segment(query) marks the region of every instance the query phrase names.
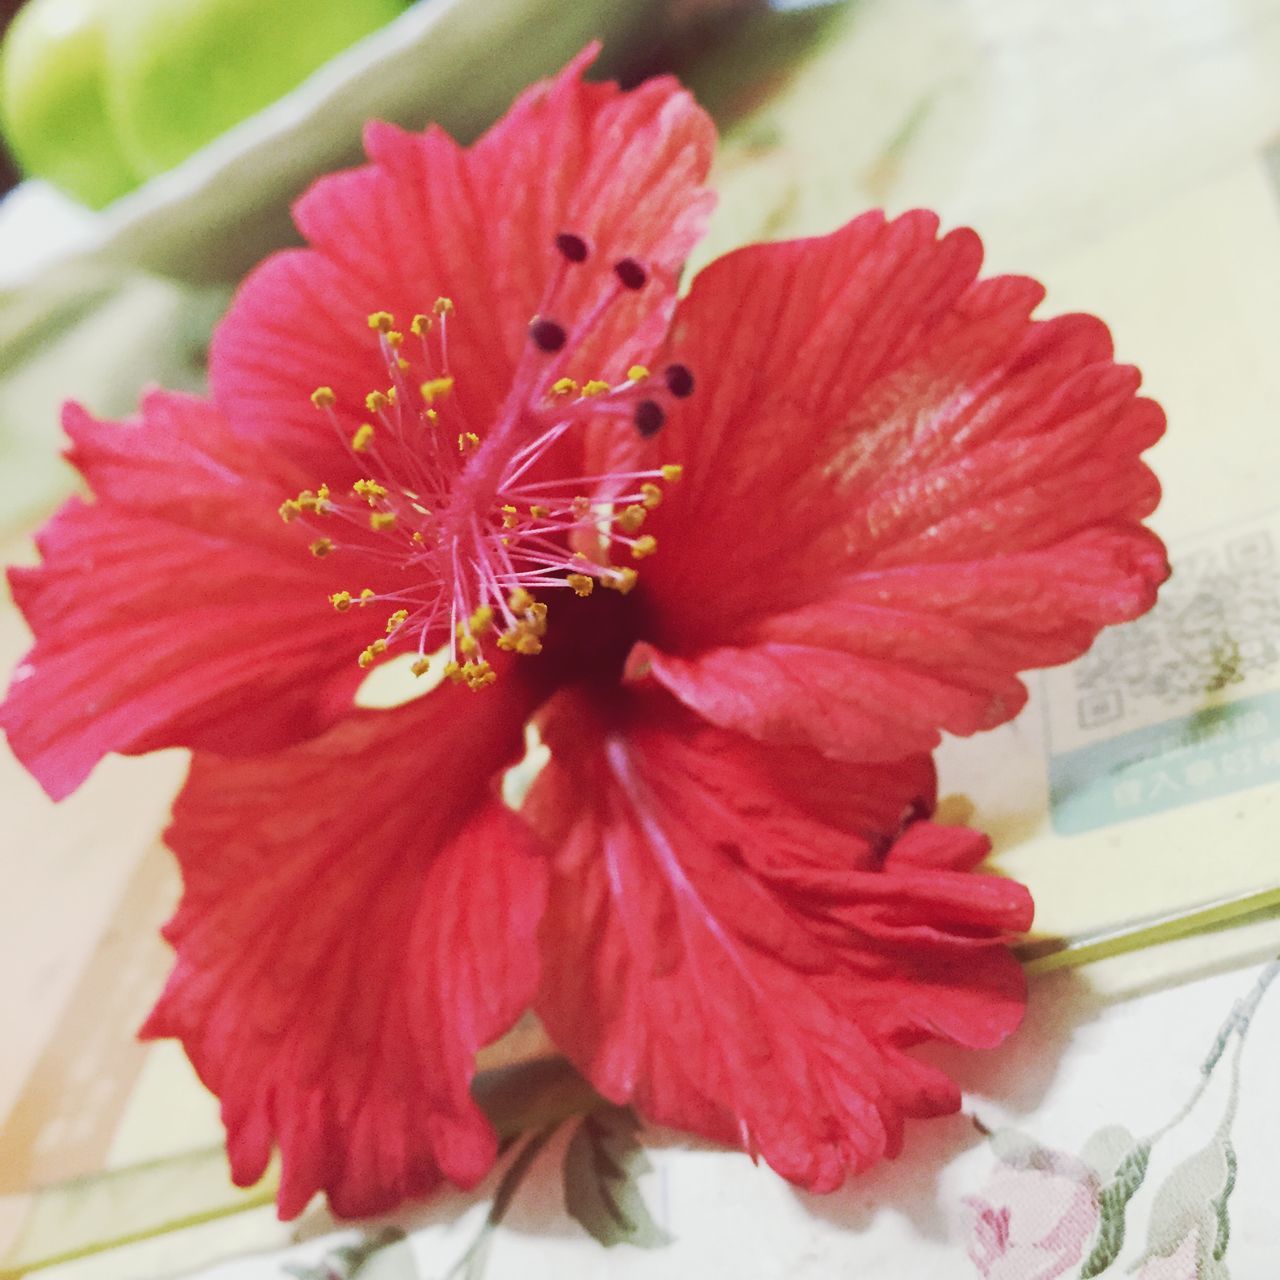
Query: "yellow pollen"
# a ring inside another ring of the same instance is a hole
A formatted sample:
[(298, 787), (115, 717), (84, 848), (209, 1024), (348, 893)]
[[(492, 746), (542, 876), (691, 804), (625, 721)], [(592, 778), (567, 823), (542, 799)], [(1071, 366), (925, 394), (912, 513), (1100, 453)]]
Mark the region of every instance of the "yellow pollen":
[(638, 575), (635, 569), (627, 567), (617, 570), (601, 582), (603, 586), (615, 590), (624, 595), (629, 593), (635, 585)]
[(407, 371), (410, 367), (410, 362), (402, 357), (397, 357), (397, 367), (402, 371)]
[(352, 599), (350, 592), (344, 590), (333, 594), (328, 597), (330, 602), (336, 611), (341, 612), (346, 612), (351, 607)]
[(644, 366), (638, 364), (630, 367), (627, 372), (627, 379), (633, 382), (642, 381), (650, 376), (650, 370)]
[(643, 535), (635, 541), (630, 552), (634, 559), (642, 559), (654, 553), (657, 548), (657, 542), (653, 535)]
[(328, 555), (333, 549), (333, 544), (330, 538), (322, 537), (311, 543), (309, 549), (312, 555), (317, 558), (323, 558)]
[(538, 504), (530, 505), (530, 514), (533, 519), (546, 519), (550, 514), (550, 509), (544, 505)]
[(281, 518), (286, 524), (291, 522), (300, 514), (301, 508), (296, 500), (290, 499), (281, 504), (278, 510)]
[(385, 394), (388, 404), (394, 405), (397, 401), (397, 389), (393, 386), (388, 388)]
[(478, 447), (480, 443), (479, 436), (473, 432), (467, 432), (458, 434), (457, 442), (459, 451), (464, 452)]
[(542, 602), (534, 601), (529, 608), (529, 612), (532, 616), (533, 620), (533, 624), (538, 630), (538, 634), (545, 634), (545, 620), (547, 615), (548, 609), (547, 605)]
[(425, 540), (424, 536), (420, 530), (416, 530), (411, 534), (411, 539), (414, 543), (423, 544)]
[(458, 649), (465, 655), (470, 655), (476, 652), (479, 646), (476, 640), (468, 634), (464, 634), (458, 641)]
[(368, 327), (383, 333), (391, 331), (394, 325), (394, 317), (387, 311), (376, 311), (368, 316)]
[(647, 515), (647, 511), (644, 506), (637, 504), (630, 504), (615, 518), (618, 526), (624, 533), (633, 534), (637, 532), (642, 525)]
[(373, 642), (360, 653), (358, 663), (363, 670), (371, 666), (375, 659), (387, 650), (387, 642), (381, 638)]
[(404, 343), (404, 334), (398, 331), (392, 330), (385, 333), (385, 336), (388, 343), (392, 348), (398, 348)]
[(430, 659), (424, 656), (414, 661), (410, 669), (414, 676), (419, 677), (427, 674), (430, 669)]
[(360, 479), (353, 486), (352, 491), (355, 495), (365, 498), (371, 507), (381, 498), (387, 496), (388, 490), (377, 482), (371, 479)]
[(429, 405), (447, 399), (454, 387), (455, 381), (451, 375), (427, 380), (420, 385), (420, 392), (425, 402)]
[(514, 505), (508, 504), (501, 508), (503, 516), (502, 528), (509, 529), (515, 528), (518, 522), (518, 513), (517, 509)]
[(332, 388), (328, 386), (320, 386), (313, 391), (310, 398), (314, 407), (321, 409), (330, 407), (336, 403), (336, 396)]
[(435, 423), (438, 419), (438, 414), (436, 410), (432, 409), (428, 409), (425, 415), (430, 422)]
[(471, 631), (481, 631), (489, 627), (493, 620), (494, 614), (492, 607), (488, 605), (480, 605), (472, 614), (469, 620)]
[(589, 380), (582, 388), (581, 396), (588, 397), (593, 397), (607, 392), (611, 389), (609, 384), (601, 380)]
[(594, 586), (594, 580), (589, 575), (574, 573), (570, 573), (565, 580), (578, 597), (587, 597), (592, 593)]
[(386, 396), (381, 391), (372, 391), (366, 397), (365, 403), (369, 412), (374, 413), (378, 413), (384, 410), (387, 406), (389, 402)]
[(365, 452), (374, 439), (375, 432), (373, 425), (365, 423), (361, 425), (353, 435), (351, 441), (352, 449), (357, 452)]
[(359, 599), (362, 606), (375, 597), (376, 593), (372, 588), (365, 587), (359, 594)]
[(666, 481), (674, 483), (680, 479), (683, 473), (683, 466), (678, 464), (666, 464), (661, 469), (662, 476)]
[(450, 298), (441, 296), (436, 299), (433, 305), (433, 310), (436, 315), (445, 315), (454, 311), (454, 303)]
[(587, 497), (579, 495), (572, 499), (571, 509), (574, 516), (579, 520), (584, 519), (590, 514), (591, 506), (590, 501)]
[(460, 664), (455, 661), (450, 661), (445, 665), (444, 672), (445, 676), (456, 683), (460, 681), (462, 677), (461, 673), (462, 671)]
[(416, 336), (421, 337), (432, 328), (433, 323), (433, 318), (429, 315), (418, 313), (413, 318), (410, 327), (410, 331)]
[(656, 484), (645, 482), (641, 487), (643, 505), (651, 510), (662, 504), (663, 492)]
[(560, 396), (568, 396), (577, 394), (580, 385), (573, 379), (569, 377), (563, 377), (554, 383), (551, 389), (553, 394)]
[(386, 629), (388, 636), (392, 633), (408, 619), (408, 611), (403, 608), (394, 612), (387, 620)]
[(376, 532), (384, 531), (394, 526), (397, 518), (395, 512), (371, 512), (370, 517), (370, 528)]
[(532, 656), (541, 652), (543, 646), (537, 635), (527, 632), (518, 637), (515, 642), (515, 651), (521, 655)]
[(535, 602), (534, 598), (524, 587), (517, 587), (510, 593), (507, 603), (512, 612), (517, 614), (527, 612)]

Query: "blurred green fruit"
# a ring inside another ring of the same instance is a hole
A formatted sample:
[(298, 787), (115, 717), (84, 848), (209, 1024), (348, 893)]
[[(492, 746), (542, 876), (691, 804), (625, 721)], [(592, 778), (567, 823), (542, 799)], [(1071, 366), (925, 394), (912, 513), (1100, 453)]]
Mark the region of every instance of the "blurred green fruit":
[(0, 120), (8, 144), (24, 171), (44, 178), (68, 194), (93, 207), (101, 207), (136, 186), (138, 177), (125, 157), (107, 114), (105, 92), (105, 22), (108, 12), (134, 0), (32, 0), (18, 14), (7, 32), (0, 58)]
[(108, 55), (107, 96), (121, 144), (133, 165), (147, 177), (168, 169), (235, 124), (287, 93), (329, 58), (397, 16), (405, 7), (405, 0), (114, 0), (107, 26)]

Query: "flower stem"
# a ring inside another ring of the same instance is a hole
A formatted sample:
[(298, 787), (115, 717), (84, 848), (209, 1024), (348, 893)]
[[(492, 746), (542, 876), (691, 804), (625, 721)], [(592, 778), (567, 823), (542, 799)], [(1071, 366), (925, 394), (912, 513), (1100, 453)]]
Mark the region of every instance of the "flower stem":
[(1280, 889), (1279, 885), (1228, 896), (1192, 906), (1125, 922), (1096, 931), (1071, 936), (1036, 939), (1018, 946), (1017, 951), (1028, 974), (1038, 974), (1062, 968), (1074, 967), (1153, 946), (1209, 929), (1248, 922), (1280, 907)]

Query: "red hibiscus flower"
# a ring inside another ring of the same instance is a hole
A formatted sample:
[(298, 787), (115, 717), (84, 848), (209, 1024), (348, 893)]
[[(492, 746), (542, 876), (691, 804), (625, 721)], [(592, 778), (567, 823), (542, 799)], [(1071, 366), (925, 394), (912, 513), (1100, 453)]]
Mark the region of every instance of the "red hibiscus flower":
[[(954, 1110), (956, 1086), (905, 1050), (928, 1037), (979, 1048), (999, 1043), (1020, 1020), (1024, 982), (1003, 940), (1031, 921), (1024, 888), (971, 870), (988, 848), (980, 834), (930, 823), (938, 732), (969, 733), (1007, 721), (1026, 697), (1016, 672), (1079, 655), (1101, 627), (1145, 611), (1167, 569), (1159, 542), (1139, 525), (1159, 494), (1140, 458), (1163, 422), (1092, 317), (1030, 320), (1042, 290), (1026, 278), (978, 279), (980, 243), (969, 230), (940, 236), (932, 214), (864, 215), (829, 237), (747, 248), (711, 265), (677, 301), (676, 277), (708, 214), (712, 125), (675, 83), (656, 79), (629, 93), (580, 80), (585, 58), (529, 93), (474, 147), (371, 125), (368, 166), (321, 180), (296, 208), (308, 248), (277, 254), (248, 279), (214, 339), (212, 403), (155, 393), (126, 425), (67, 410), (72, 453), (96, 500), (68, 502), (39, 535), (43, 563), (10, 579), (37, 637), (1, 712), (13, 749), (55, 798), (76, 788), (103, 754), (186, 746), (195, 756), (169, 832), (186, 888), (168, 932), (178, 959), (144, 1034), (178, 1037), (222, 1105), (234, 1177), (248, 1183), (282, 1150), (281, 1214), (296, 1214), (318, 1189), (342, 1215), (378, 1211), (447, 1179), (473, 1185), (494, 1161), (496, 1139), (469, 1092), (475, 1054), (530, 1006), (599, 1092), (658, 1121), (740, 1145), (803, 1186), (823, 1190), (899, 1147), (904, 1118)], [(365, 669), (397, 659), (439, 685), (388, 710), (354, 705)], [(533, 723), (550, 756), (517, 813), (497, 789)]]

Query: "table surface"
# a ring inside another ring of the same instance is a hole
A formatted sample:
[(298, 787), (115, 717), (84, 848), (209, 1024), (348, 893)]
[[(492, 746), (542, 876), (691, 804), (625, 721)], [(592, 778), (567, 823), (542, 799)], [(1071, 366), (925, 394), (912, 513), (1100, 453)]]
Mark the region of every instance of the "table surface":
[[(1156, 522), (1178, 556), (1208, 530), (1271, 530), (1280, 392), (1280, 168), (1270, 148), (1280, 130), (1280, 0), (914, 0), (863, 0), (857, 4), (741, 22), (685, 70), (726, 131), (715, 179), (722, 202), (698, 264), (743, 241), (827, 230), (868, 205), (928, 206), (981, 230), (991, 269), (1027, 271), (1049, 283), (1048, 311), (1091, 309), (1110, 322), (1121, 356), (1142, 366), (1151, 392), (1169, 409), (1170, 436), (1153, 454), (1167, 494)], [(215, 1111), (170, 1045), (143, 1049), (129, 1038), (166, 972), (167, 954), (153, 933), (176, 899), (176, 875), (157, 837), (184, 766), (180, 753), (104, 763), (80, 793), (55, 808), (0, 746), (7, 892), (0, 896), (0, 1027), (0, 1194), (204, 1142), (217, 1135)], [(1274, 831), (1280, 787), (1259, 777), (1229, 793), (1068, 838), (1055, 834), (1049, 815), (1044, 727), (1069, 689), (1056, 677), (1041, 682), (1027, 714), (983, 743), (948, 744), (942, 758), (948, 809), (993, 832), (999, 864), (1033, 885), (1045, 928), (1070, 931), (1275, 880)], [(51, 351), (0, 380), (0, 417), (24, 422), (26, 456), (56, 449), (55, 403), (71, 390), (95, 406), (120, 394), (121, 352), (129, 341), (128, 376), (141, 384), (147, 364), (174, 369), (173, 324), (207, 325), (209, 298), (153, 281), (134, 281), (120, 294), (118, 315), (94, 318), (92, 354), (64, 379), (67, 362)], [(1108, 965), (1075, 982), (1037, 985), (1032, 1006), (1078, 1008), (1082, 1026), (1104, 1005), (1219, 970), (1246, 970), (1280, 945), (1275, 921)], [(34, 468), (2, 536), (9, 559), (27, 559), (31, 512), (49, 509), (70, 480), (44, 465)], [(253, 1214), (220, 1234), (212, 1249), (287, 1242), (289, 1231)], [(8, 603), (0, 605), (0, 665), (12, 666), (27, 644), (22, 622)], [(105, 1275), (178, 1266), (158, 1253), (153, 1260), (80, 1264), (66, 1274)], [(1280, 671), (1260, 669), (1242, 695), (1261, 697), (1280, 684)]]

